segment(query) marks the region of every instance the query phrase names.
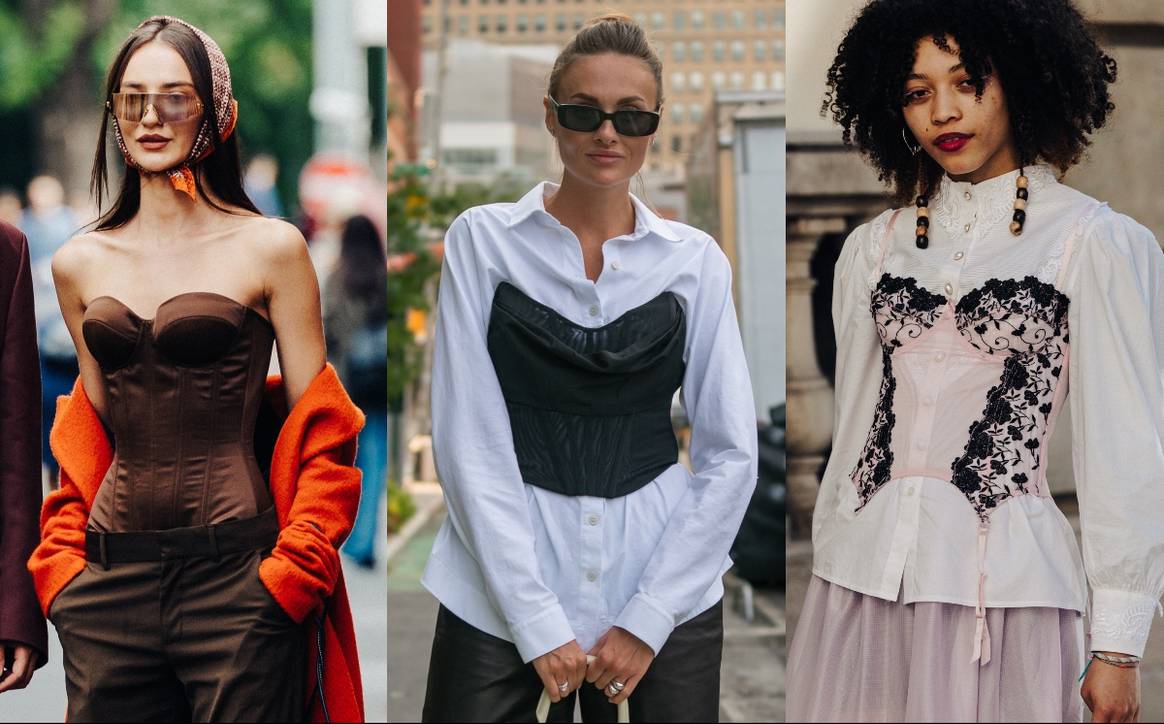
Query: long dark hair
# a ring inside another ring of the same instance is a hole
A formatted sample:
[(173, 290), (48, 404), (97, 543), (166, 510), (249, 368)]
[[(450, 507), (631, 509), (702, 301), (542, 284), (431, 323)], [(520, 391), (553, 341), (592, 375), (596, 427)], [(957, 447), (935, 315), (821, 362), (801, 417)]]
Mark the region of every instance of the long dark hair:
[[(209, 124), (211, 138), (209, 155), (195, 165), (195, 183), (198, 195), (216, 209), (232, 214), (232, 210), (219, 205), (206, 194), (198, 169), (202, 171), (211, 191), (227, 204), (261, 214), (243, 189), (237, 129), (224, 142), (219, 139), (215, 122), (211, 67), (209, 57), (200, 39), (186, 26), (160, 18), (145, 24), (133, 32), (120, 48), (109, 70), (106, 83), (105, 102), (112, 103), (112, 94), (120, 90), (120, 82), (129, 59), (138, 48), (154, 40), (165, 42), (179, 53), (190, 72), (196, 92), (202, 102), (203, 110), (201, 124)], [(132, 219), (140, 207), (140, 174), (124, 163), (124, 175), (119, 192), (110, 209), (99, 217), (93, 226), (95, 230), (118, 228)], [(108, 127), (111, 113), (107, 110), (103, 115), (89, 191), (95, 196), (99, 213), (108, 192), (107, 143), (112, 130)]]
[(348, 219), (342, 230), (340, 254), (335, 274), (347, 297), (359, 299), (383, 299), (385, 303), (377, 306), (383, 307), (386, 316), (387, 259), (380, 235), (373, 221), (364, 215), (358, 214)]

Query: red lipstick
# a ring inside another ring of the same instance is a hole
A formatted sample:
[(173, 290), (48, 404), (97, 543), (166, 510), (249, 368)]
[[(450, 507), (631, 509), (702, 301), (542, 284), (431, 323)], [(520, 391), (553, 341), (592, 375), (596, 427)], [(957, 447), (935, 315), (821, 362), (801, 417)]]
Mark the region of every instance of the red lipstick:
[(946, 133), (938, 136), (935, 140), (935, 145), (944, 152), (956, 152), (962, 149), (973, 136), (973, 134), (951, 133)]

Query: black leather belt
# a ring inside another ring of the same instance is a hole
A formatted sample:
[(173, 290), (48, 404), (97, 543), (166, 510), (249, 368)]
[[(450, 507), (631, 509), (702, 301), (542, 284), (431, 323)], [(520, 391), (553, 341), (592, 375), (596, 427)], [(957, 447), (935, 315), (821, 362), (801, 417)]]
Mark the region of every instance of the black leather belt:
[(86, 530), (86, 554), (89, 561), (100, 562), (107, 571), (112, 563), (144, 562), (199, 557), (217, 558), (222, 555), (271, 547), (275, 544), (278, 533), (278, 523), (275, 510), (273, 506), (255, 517), (206, 526), (197, 526), (154, 531), (138, 531), (107, 533)]

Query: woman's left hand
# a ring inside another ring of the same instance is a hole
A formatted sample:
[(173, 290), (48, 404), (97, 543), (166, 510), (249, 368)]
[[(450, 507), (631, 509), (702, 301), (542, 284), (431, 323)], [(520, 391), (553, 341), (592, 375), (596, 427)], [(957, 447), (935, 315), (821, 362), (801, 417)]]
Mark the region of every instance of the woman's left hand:
[[(1092, 722), (1139, 722), (1140, 696), (1140, 676), (1139, 667), (1131, 668), (1120, 668), (1094, 659), (1089, 667), (1081, 689), (1081, 695), (1092, 714)], [(1123, 654), (1111, 654), (1118, 657)]]
[[(651, 664), (655, 654), (649, 646), (628, 631), (618, 627), (612, 627), (603, 635), (588, 653), (596, 657), (588, 667), (586, 680), (592, 683), (606, 695), (611, 703), (617, 705), (629, 697)], [(607, 688), (613, 680), (625, 685), (621, 691), (612, 696)]]

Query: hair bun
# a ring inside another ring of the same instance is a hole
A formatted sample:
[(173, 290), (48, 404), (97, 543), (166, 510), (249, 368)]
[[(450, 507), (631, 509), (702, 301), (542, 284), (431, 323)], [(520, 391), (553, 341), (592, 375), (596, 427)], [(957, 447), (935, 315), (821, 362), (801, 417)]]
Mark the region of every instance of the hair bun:
[(627, 14), (619, 12), (608, 12), (592, 18), (584, 25), (587, 27), (609, 22), (614, 23), (624, 23), (634, 25), (638, 27), (636, 22)]

